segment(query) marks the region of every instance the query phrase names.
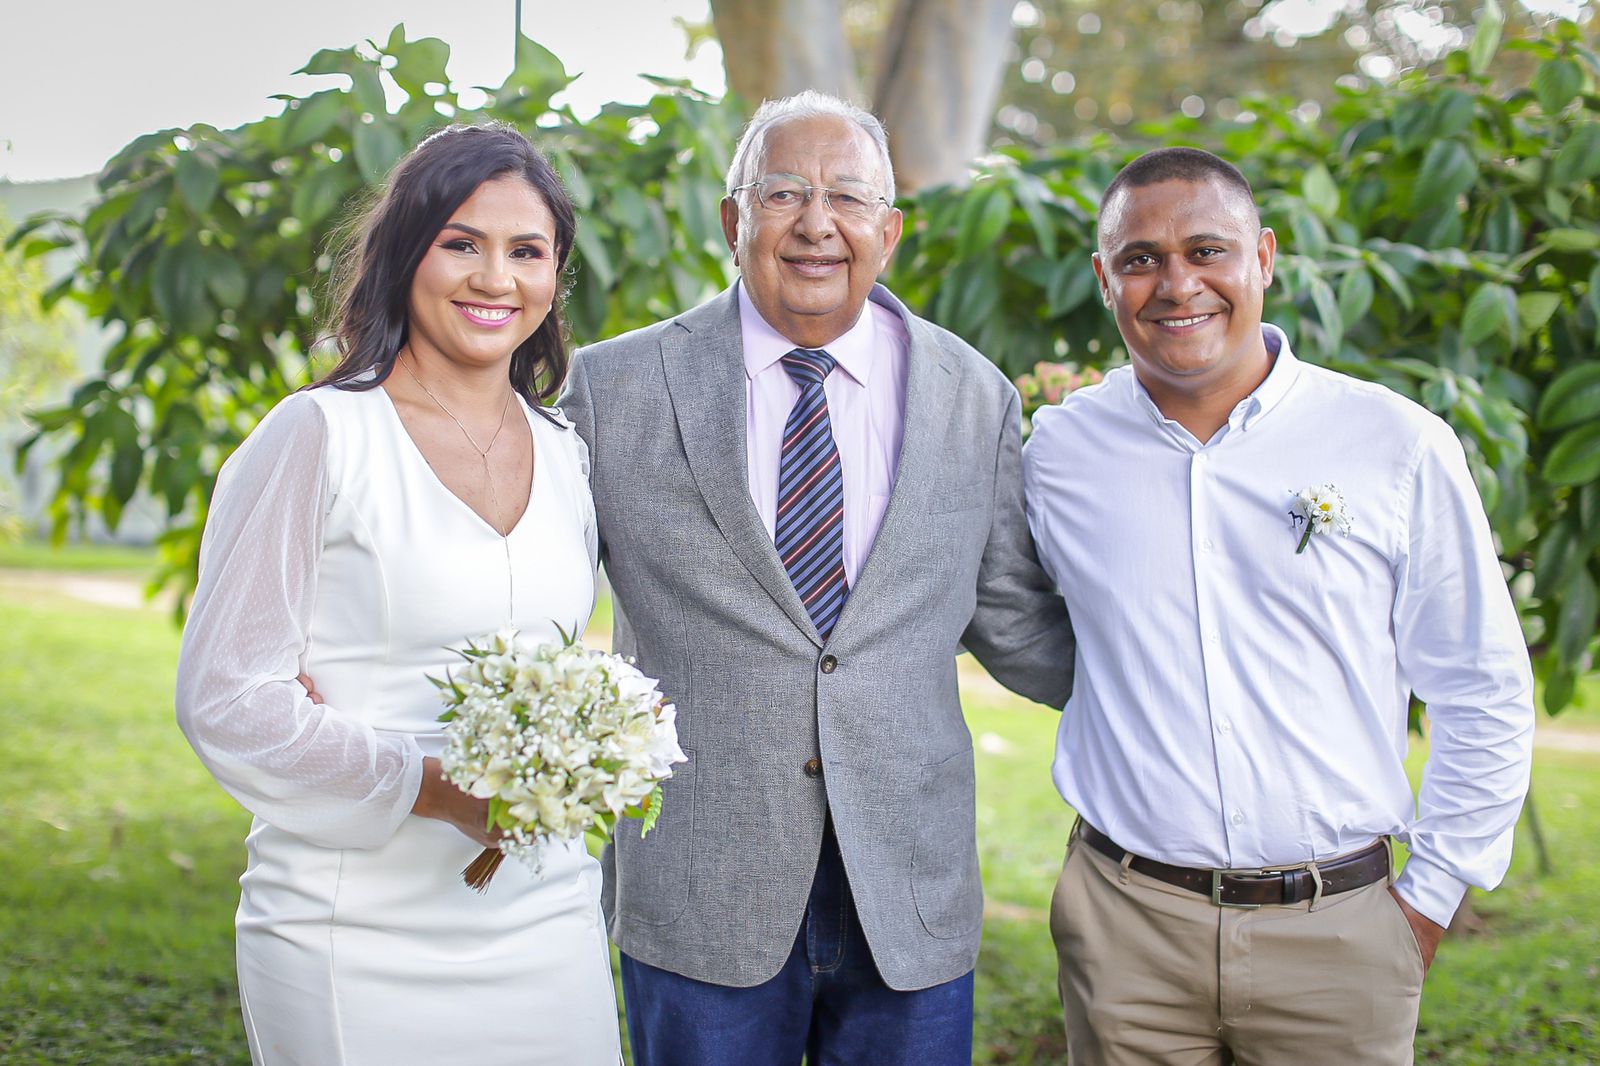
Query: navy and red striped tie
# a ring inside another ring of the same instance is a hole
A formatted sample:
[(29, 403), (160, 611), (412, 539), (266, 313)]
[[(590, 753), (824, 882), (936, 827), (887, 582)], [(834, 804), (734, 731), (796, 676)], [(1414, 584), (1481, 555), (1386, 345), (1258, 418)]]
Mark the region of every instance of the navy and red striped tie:
[(793, 584), (823, 640), (827, 640), (838, 619), (849, 592), (843, 560), (843, 525), (844, 497), (839, 455), (831, 430), (824, 381), (837, 364), (824, 350), (795, 349), (780, 360), (801, 391), (786, 421), (779, 468), (778, 499), (774, 533), (775, 545)]

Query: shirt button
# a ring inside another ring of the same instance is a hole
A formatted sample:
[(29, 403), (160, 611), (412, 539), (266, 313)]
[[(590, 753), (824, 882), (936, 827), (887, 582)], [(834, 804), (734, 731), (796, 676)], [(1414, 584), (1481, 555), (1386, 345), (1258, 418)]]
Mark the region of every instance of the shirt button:
[(1202, 543), (1203, 550), (1207, 552), (1213, 551), (1214, 547), (1214, 543), (1211, 539), (1207, 538)]
[(1219, 731), (1223, 734), (1229, 734), (1233, 731), (1233, 727), (1230, 721), (1224, 719), (1219, 726)]
[(819, 666), (822, 673), (827, 674), (833, 673), (837, 667), (838, 661), (832, 654), (822, 656)]
[(1238, 826), (1243, 824), (1245, 819), (1243, 813), (1237, 809), (1232, 812), (1230, 820), (1233, 825)]
[(1208, 639), (1211, 644), (1218, 644), (1220, 641), (1220, 633), (1215, 630), (1208, 633)]
[(818, 778), (822, 776), (823, 772), (823, 768), (821, 760), (817, 758), (811, 758), (804, 763), (803, 770), (806, 776), (813, 778)]

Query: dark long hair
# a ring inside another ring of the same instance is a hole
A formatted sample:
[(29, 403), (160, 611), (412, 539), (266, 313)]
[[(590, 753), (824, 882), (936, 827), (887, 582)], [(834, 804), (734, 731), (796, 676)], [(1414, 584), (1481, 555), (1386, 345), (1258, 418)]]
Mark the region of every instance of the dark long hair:
[(562, 282), (577, 228), (574, 210), (562, 183), (546, 159), (522, 133), (507, 124), (453, 125), (429, 135), (395, 166), (377, 200), (348, 231), (339, 259), (335, 320), (331, 331), (341, 359), (318, 384), (360, 391), (378, 386), (393, 372), (398, 355), (408, 340), (408, 300), (416, 270), (428, 249), (453, 212), (486, 181), (510, 175), (521, 176), (539, 195), (554, 218), (557, 292), (547, 316), (531, 336), (514, 351), (509, 370), (510, 385), (535, 408), (559, 391), (567, 370)]

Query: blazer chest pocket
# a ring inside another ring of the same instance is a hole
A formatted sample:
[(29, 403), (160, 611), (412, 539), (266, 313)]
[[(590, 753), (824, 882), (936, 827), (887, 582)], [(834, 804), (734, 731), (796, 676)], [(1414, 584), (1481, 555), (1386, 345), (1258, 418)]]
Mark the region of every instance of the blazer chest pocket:
[(917, 827), (911, 862), (912, 892), (918, 915), (929, 934), (939, 939), (955, 939), (969, 934), (980, 925), (982, 915), (981, 892), (976, 842), (973, 754), (970, 747), (939, 762), (922, 768), (919, 782)]

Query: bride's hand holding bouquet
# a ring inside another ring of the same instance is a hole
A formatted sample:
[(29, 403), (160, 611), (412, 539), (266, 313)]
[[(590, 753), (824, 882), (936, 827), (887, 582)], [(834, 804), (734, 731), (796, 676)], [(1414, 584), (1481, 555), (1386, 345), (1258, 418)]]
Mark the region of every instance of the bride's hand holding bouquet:
[(433, 680), (444, 697), (445, 746), (438, 761), (443, 777), (466, 795), (488, 804), (482, 835), (470, 834), (488, 846), (462, 873), (466, 883), (482, 892), (508, 853), (538, 871), (542, 844), (573, 840), (586, 833), (608, 841), (618, 817), (640, 818), (646, 834), (661, 814), (661, 782), (671, 775), (671, 765), (687, 760), (677, 742), (674, 710), (650, 679), (621, 657), (586, 649), (563, 631), (561, 641), (535, 642), (507, 628), (458, 650), (467, 664)]

